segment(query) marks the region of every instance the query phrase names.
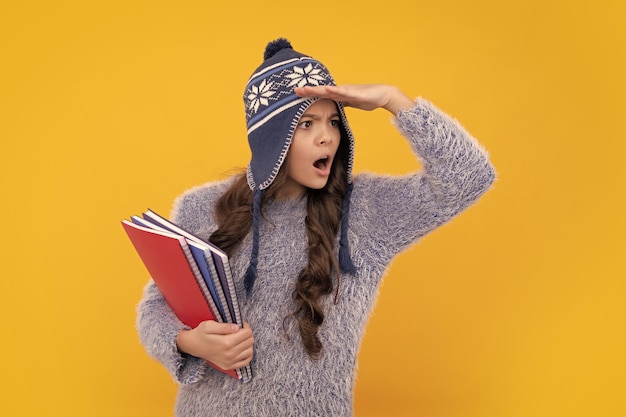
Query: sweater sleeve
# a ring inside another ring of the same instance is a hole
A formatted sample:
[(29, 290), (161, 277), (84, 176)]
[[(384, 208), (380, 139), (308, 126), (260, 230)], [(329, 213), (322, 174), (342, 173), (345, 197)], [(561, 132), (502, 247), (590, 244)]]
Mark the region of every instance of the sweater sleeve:
[(362, 256), (371, 259), (378, 259), (385, 265), (398, 253), (432, 230), (445, 223), (469, 206), (488, 190), (495, 179), (495, 172), (486, 152), (470, 134), (458, 123), (426, 100), (419, 98), (413, 108), (400, 111), (395, 120), (395, 124), (401, 133), (406, 137), (423, 167), (420, 171), (401, 177), (362, 175), (355, 182), (354, 194), (355, 214), (351, 216), (351, 226), (355, 226), (360, 236), (362, 254), (356, 254), (357, 258)]
[(138, 306), (136, 325), (138, 330), (140, 341), (150, 356), (162, 364), (179, 384), (191, 384), (197, 382), (203, 377), (208, 365), (202, 359), (179, 352), (176, 343), (176, 338), (179, 332), (190, 328), (181, 323), (166, 302), (154, 281), (150, 280), (144, 289), (143, 296)]

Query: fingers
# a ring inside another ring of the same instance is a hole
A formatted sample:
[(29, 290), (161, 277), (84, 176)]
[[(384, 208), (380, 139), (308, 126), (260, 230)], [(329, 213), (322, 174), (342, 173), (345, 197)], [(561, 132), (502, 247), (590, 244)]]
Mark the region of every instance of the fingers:
[(342, 102), (344, 106), (349, 106), (364, 110), (371, 110), (383, 106), (387, 99), (387, 95), (391, 87), (390, 86), (373, 84), (356, 84), (354, 85), (346, 84), (338, 86), (306, 86), (294, 89), (294, 92), (301, 97), (316, 97), (330, 99), (335, 101)]
[(253, 357), (254, 351), (254, 339), (250, 330), (249, 325), (247, 329), (241, 329), (237, 335), (243, 334), (247, 336), (234, 346), (226, 351), (224, 356), (226, 369), (233, 369), (240, 368), (249, 364)]
[(254, 342), (252, 331), (249, 324), (245, 323), (243, 328), (240, 329), (236, 332), (223, 338), (225, 342), (227, 348), (236, 351), (242, 351), (252, 347)]
[(298, 96), (303, 97), (318, 96), (322, 94), (326, 94), (327, 86), (305, 86), (303, 87), (294, 87), (294, 91)]
[(231, 334), (236, 332), (240, 329), (236, 324), (228, 323), (219, 323), (215, 321), (211, 320), (206, 321), (202, 322), (196, 328), (203, 333), (208, 334), (224, 335)]
[(245, 323), (243, 328), (240, 329), (235, 333), (221, 337), (220, 344), (221, 344), (220, 351), (221, 353), (218, 357), (216, 364), (224, 369), (233, 369), (240, 368), (249, 364), (253, 357), (254, 349), (254, 340), (251, 329), (248, 323)]
[(299, 97), (314, 97), (325, 98), (340, 102), (347, 106), (368, 111), (379, 108), (383, 108), (395, 115), (401, 109), (407, 109), (414, 106), (415, 102), (407, 96), (398, 88), (392, 85), (376, 84), (346, 84), (338, 86), (306, 86), (299, 88), (295, 88), (294, 91)]
[(298, 96), (303, 97), (313, 97), (326, 98), (331, 99), (337, 101), (343, 101), (348, 98), (345, 91), (338, 86), (306, 86), (294, 88), (294, 91)]
[(239, 368), (249, 364), (252, 359), (254, 350), (254, 340), (249, 323), (244, 323), (243, 328), (239, 328), (236, 324), (218, 323), (214, 321), (204, 321), (192, 331), (197, 335), (193, 348), (196, 356), (203, 358), (226, 370)]
[(252, 331), (248, 323), (245, 323), (243, 328), (239, 328), (236, 324), (226, 323), (218, 323), (214, 321), (204, 321), (196, 328), (196, 332), (200, 333), (204, 339), (220, 345), (225, 349), (234, 349), (241, 344), (248, 345), (252, 345), (253, 343)]

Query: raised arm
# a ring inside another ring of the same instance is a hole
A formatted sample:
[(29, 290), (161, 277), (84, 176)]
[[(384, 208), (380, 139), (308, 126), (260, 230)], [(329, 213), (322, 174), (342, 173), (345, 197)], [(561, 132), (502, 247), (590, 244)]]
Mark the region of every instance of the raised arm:
[(353, 258), (363, 257), (380, 259), (383, 264), (391, 260), (393, 256), (427, 233), (451, 219), (474, 202), (490, 187), (495, 177), (495, 172), (486, 152), (460, 124), (424, 99), (412, 100), (394, 86), (367, 84), (330, 87), (305, 87), (295, 91), (299, 95), (334, 99), (355, 108), (366, 110), (384, 108), (395, 116), (394, 123), (407, 139), (424, 169), (408, 175), (397, 177), (363, 174), (355, 178), (355, 188), (352, 196), (354, 209), (350, 214), (351, 229), (361, 237), (362, 248), (353, 248)]

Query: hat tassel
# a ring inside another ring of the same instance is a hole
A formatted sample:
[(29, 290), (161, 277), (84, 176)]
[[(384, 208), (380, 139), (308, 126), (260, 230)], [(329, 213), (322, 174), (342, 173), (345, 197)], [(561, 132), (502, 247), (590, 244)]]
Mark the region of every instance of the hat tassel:
[(248, 297), (251, 293), (257, 276), (257, 269), (259, 245), (259, 230), (261, 217), (260, 214), (260, 210), (262, 191), (260, 190), (255, 190), (253, 200), (253, 222), (252, 229), (253, 233), (252, 238), (252, 247), (251, 258), (249, 266), (244, 277), (244, 286)]

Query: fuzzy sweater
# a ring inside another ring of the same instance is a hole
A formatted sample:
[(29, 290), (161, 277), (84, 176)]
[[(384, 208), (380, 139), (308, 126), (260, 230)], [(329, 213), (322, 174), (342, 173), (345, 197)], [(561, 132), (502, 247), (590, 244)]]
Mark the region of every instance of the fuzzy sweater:
[[(307, 238), (305, 228), (306, 198), (270, 202), (264, 206), (264, 218), (260, 227), (261, 242), (258, 258), (258, 277), (251, 295), (246, 298), (242, 280), (250, 258), (251, 238), (250, 233), (239, 251), (230, 258), (245, 321), (249, 322), (255, 337), (255, 354), (252, 364), (254, 376), (251, 382), (244, 384), (211, 368), (203, 360), (183, 354), (176, 348), (175, 337), (185, 327), (175, 316), (152, 281), (148, 282), (138, 309), (137, 325), (141, 341), (150, 355), (163, 364), (179, 384), (175, 410), (178, 417), (226, 416), (353, 416), (353, 395), (357, 357), (365, 327), (375, 302), (381, 279), (394, 257), (427, 233), (448, 221), (479, 198), (492, 184), (495, 174), (486, 153), (460, 125), (426, 100), (418, 99), (416, 107), (399, 113), (394, 122), (418, 156), (423, 169), (415, 173), (397, 177), (366, 174), (355, 175), (348, 230), (351, 257), (357, 270), (356, 275), (343, 275), (339, 304), (333, 304), (333, 295), (322, 301), (326, 317), (318, 333), (323, 345), (323, 357), (312, 361), (304, 351), (296, 323), (287, 320), (287, 337), (283, 328), (283, 320), (293, 309), (292, 293), (295, 279), (307, 262)], [(229, 180), (197, 186), (180, 196), (175, 203), (172, 219), (182, 227), (207, 240), (216, 227), (212, 211), (215, 202), (230, 184)]]

